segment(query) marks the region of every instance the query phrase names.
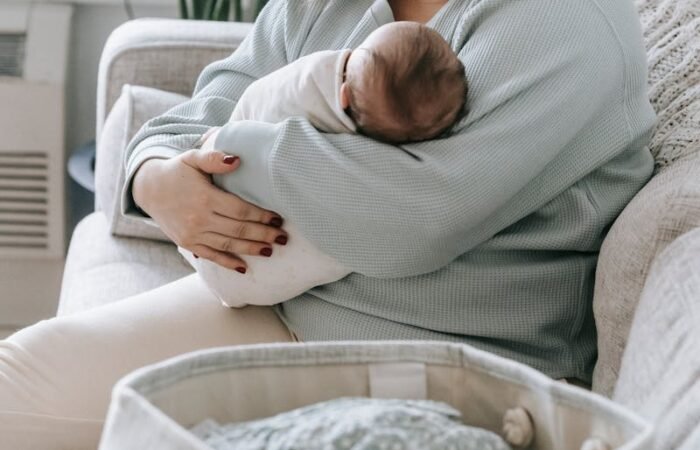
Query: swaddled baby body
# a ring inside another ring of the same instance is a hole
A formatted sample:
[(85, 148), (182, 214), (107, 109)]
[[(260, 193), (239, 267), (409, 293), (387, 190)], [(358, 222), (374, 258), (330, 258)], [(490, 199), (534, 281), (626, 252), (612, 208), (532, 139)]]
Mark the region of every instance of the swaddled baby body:
[[(396, 22), (377, 28), (356, 50), (321, 51), (305, 56), (251, 84), (239, 99), (230, 121), (248, 120), (277, 123), (294, 116), (304, 117), (317, 129), (330, 133), (359, 133), (384, 142), (398, 144), (432, 139), (447, 131), (465, 111), (467, 86), (464, 67), (445, 40), (434, 30), (415, 22)], [(273, 259), (245, 258), (249, 271), (245, 276), (205, 260), (195, 259), (189, 251), (179, 249), (219, 299), (228, 306), (271, 305), (291, 299), (316, 286), (339, 280), (351, 272), (334, 259), (318, 250), (291, 224), (287, 222), (286, 229), (290, 237), (288, 245), (277, 250)], [(203, 148), (223, 148), (218, 128), (213, 128), (202, 138)], [(225, 178), (215, 177), (215, 183), (225, 188)]]

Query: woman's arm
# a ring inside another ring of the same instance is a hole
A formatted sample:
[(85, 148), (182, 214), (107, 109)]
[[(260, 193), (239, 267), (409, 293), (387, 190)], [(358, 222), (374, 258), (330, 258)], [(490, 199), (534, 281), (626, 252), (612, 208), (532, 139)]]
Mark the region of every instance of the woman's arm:
[[(215, 177), (217, 184), (281, 215), (298, 225), (307, 238), (352, 270), (373, 277), (397, 277), (415, 275), (436, 270), (542, 206), (622, 148), (591, 149), (585, 145), (590, 126), (610, 104), (623, 104), (623, 64), (618, 44), (602, 18), (589, 8), (583, 15), (569, 16), (555, 13), (543, 24), (536, 23), (542, 11), (532, 2), (510, 2), (485, 18), (459, 52), (471, 82), (470, 113), (453, 137), (396, 148), (360, 136), (320, 134), (304, 119), (295, 118), (278, 125), (254, 124), (270, 145), (257, 147), (255, 133), (247, 123), (226, 125), (217, 140), (217, 149), (238, 153), (243, 162), (238, 173)], [(621, 129), (620, 135), (628, 134), (623, 108), (611, 126)], [(589, 153), (575, 156), (576, 151)]]
[(122, 208), (125, 214), (139, 214), (135, 206), (131, 190), (133, 177), (144, 162), (152, 158), (167, 159), (181, 154), (185, 151), (194, 147), (195, 143), (213, 126), (220, 126), (227, 122), (238, 100), (248, 86), (257, 79), (287, 64), (286, 37), (288, 14), (287, 1), (277, 0), (270, 2), (260, 15), (251, 32), (231, 56), (208, 66), (199, 77), (192, 99), (149, 121), (133, 138), (126, 150), (126, 168), (127, 180), (123, 194)]
[(275, 244), (284, 245), (287, 239), (284, 231), (279, 229), (283, 220), (272, 211), (266, 211), (214, 186), (211, 181), (211, 174), (229, 173), (237, 169), (240, 159), (211, 150), (190, 150), (196, 141), (213, 126), (226, 123), (238, 98), (252, 81), (286, 64), (286, 22), (288, 6), (286, 2), (277, 0), (270, 3), (240, 48), (230, 57), (207, 67), (198, 81), (193, 99), (146, 124), (134, 138), (127, 149), (127, 176), (122, 199), (123, 213), (137, 215), (143, 211), (151, 217), (171, 240), (198, 256), (245, 274), (247, 264), (238, 255), (254, 255), (271, 256)]

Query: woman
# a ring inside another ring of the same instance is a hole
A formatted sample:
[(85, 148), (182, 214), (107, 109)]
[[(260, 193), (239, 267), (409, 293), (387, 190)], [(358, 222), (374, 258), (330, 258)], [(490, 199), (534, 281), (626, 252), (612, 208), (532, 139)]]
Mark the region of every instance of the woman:
[[(427, 1), (410, 0), (314, 1), (278, 0), (267, 6), (244, 45), (230, 57), (204, 69), (192, 100), (147, 123), (130, 146), (127, 166), (130, 181), (124, 201), (127, 214), (148, 213), (177, 244), (224, 266), (243, 271), (245, 264), (237, 255), (258, 255), (283, 235), (282, 218), (292, 219), (316, 245), (356, 272), (341, 281), (311, 291), (277, 308), (222, 309), (194, 276), (97, 310), (40, 323), (12, 335), (0, 348), (0, 433), (7, 448), (93, 448), (98, 438), (113, 383), (131, 369), (184, 352), (207, 347), (255, 342), (337, 339), (438, 339), (464, 342), (527, 363), (556, 378), (572, 377), (588, 382), (596, 353), (591, 304), (596, 255), (608, 225), (651, 175), (652, 158), (644, 146), (655, 117), (646, 97), (646, 63), (638, 24), (631, 2), (539, 0)], [(317, 50), (352, 47), (377, 27), (393, 19), (425, 22), (443, 35), (464, 62), (470, 84), (470, 111), (451, 137), (395, 148), (361, 136), (321, 134), (299, 117), (277, 125), (249, 123), (231, 125), (228, 153), (187, 151), (210, 127), (224, 124), (242, 91), (254, 80), (303, 55)], [(212, 187), (210, 174), (230, 172), (237, 196)]]

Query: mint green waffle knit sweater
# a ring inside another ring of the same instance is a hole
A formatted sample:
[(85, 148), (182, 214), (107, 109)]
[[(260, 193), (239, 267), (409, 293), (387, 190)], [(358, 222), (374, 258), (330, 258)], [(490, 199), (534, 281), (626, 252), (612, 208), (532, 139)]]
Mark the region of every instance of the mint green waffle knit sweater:
[[(464, 342), (528, 364), (554, 377), (575, 377), (588, 381), (597, 351), (591, 303), (597, 255), (608, 226), (652, 174), (652, 159), (645, 147), (655, 118), (646, 93), (646, 61), (639, 24), (630, 0), (450, 0), (428, 24), (442, 34), (463, 61), (470, 84), (469, 113), (447, 138), (395, 147), (356, 135), (322, 134), (300, 117), (278, 124), (242, 123), (227, 125), (216, 146), (242, 157), (240, 170), (216, 181), (227, 189), (276, 212), (299, 226), (307, 238), (353, 271), (346, 279), (314, 289), (278, 307), (278, 314), (302, 340), (432, 339)], [(168, 158), (190, 148), (209, 127), (224, 125), (249, 83), (301, 56), (320, 50), (354, 48), (375, 28), (394, 19), (386, 0), (277, 0), (266, 7), (249, 36), (234, 54), (205, 68), (198, 81), (193, 99), (150, 121), (133, 140), (126, 155), (128, 177), (148, 158)], [(136, 215), (128, 188), (124, 193), (124, 212)]]

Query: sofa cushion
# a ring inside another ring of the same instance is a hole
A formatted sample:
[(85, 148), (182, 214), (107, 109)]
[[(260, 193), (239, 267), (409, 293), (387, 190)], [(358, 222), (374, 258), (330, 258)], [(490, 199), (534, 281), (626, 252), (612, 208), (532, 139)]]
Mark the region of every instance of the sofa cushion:
[(616, 382), (623, 353), (629, 332), (648, 272), (656, 257), (678, 236), (700, 225), (700, 153), (691, 158), (678, 161), (654, 177), (637, 195), (624, 210), (611, 229), (601, 249), (596, 276), (594, 296), (594, 311), (598, 333), (598, 357), (593, 378), (593, 390), (608, 396), (611, 394)]
[(600, 251), (594, 298), (594, 311), (598, 333), (599, 358), (594, 371), (593, 390), (610, 396), (616, 381), (631, 322), (650, 266), (655, 257), (679, 235), (700, 224), (700, 182), (697, 175), (700, 171), (700, 53), (700, 5), (694, 0), (636, 0), (644, 31), (644, 37), (648, 53), (650, 98), (659, 118), (650, 145), (656, 167), (656, 175), (644, 189), (640, 191), (615, 222)]
[(700, 342), (700, 243), (700, 229), (695, 229), (676, 240), (656, 259), (650, 274), (639, 304), (622, 362), (619, 380), (614, 393), (614, 399), (656, 423), (656, 443), (654, 448), (658, 450), (682, 449), (695, 450), (700, 448), (700, 352), (697, 347)]
[(158, 287), (192, 273), (192, 269), (181, 257), (173, 244), (150, 240), (114, 237), (110, 234), (108, 221), (103, 212), (95, 212), (81, 221), (74, 232), (68, 254), (64, 275), (58, 312), (59, 316), (81, 311), (112, 302)]
[(122, 90), (122, 94), (116, 102), (105, 123), (97, 147), (96, 174), (96, 209), (105, 212), (110, 224), (110, 231), (116, 235), (147, 238), (161, 240), (168, 240), (153, 221), (146, 221), (121, 214), (121, 193), (125, 178), (124, 150), (133, 136), (146, 121), (163, 113), (187, 99), (188, 97), (152, 88), (125, 85)]

